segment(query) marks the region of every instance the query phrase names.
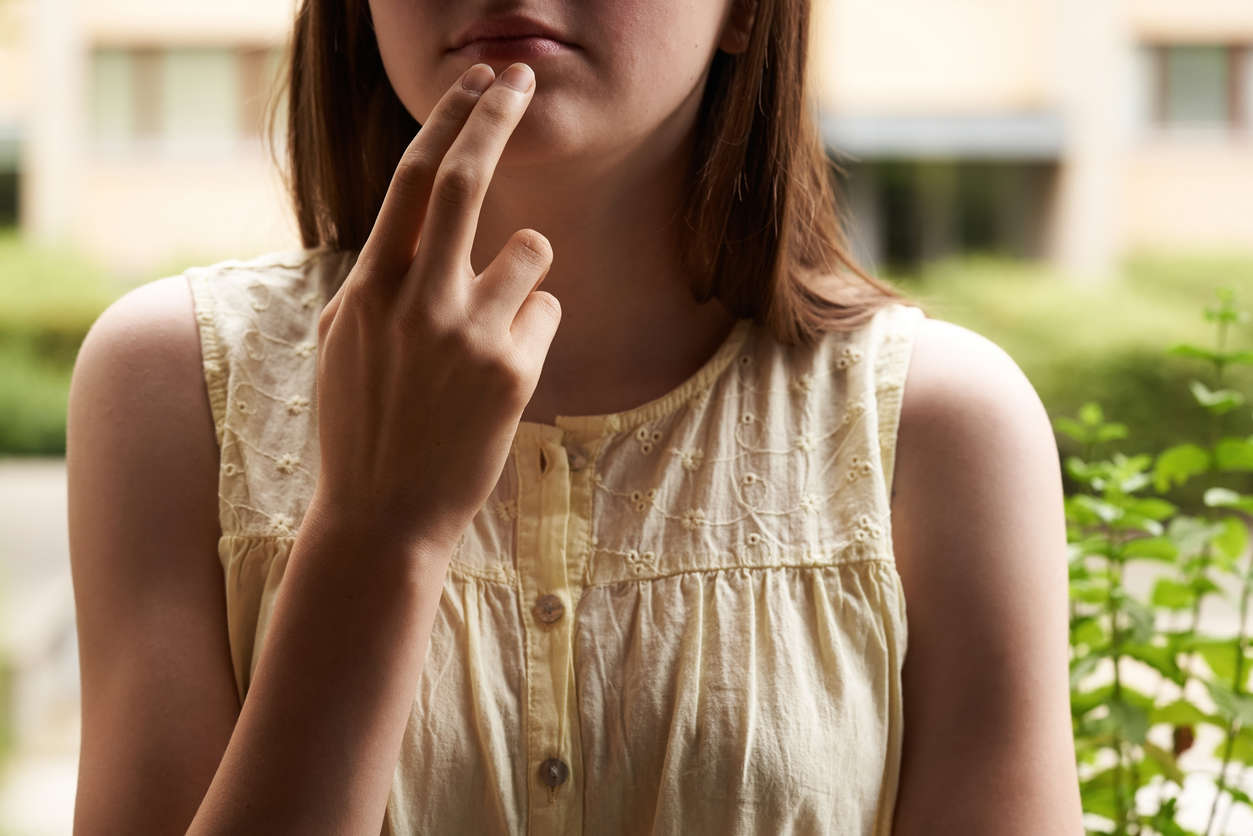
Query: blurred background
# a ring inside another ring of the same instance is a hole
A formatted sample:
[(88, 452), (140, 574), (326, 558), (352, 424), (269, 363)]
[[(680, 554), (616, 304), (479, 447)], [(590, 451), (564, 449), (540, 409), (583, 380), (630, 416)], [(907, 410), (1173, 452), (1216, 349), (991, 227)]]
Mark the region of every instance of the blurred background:
[[(1020, 363), (1053, 415), (1072, 415), (1083, 401), (1096, 400), (1131, 427), (1131, 446), (1154, 451), (1196, 429), (1198, 408), (1185, 395), (1193, 367), (1162, 352), (1177, 341), (1211, 345), (1213, 328), (1199, 314), (1218, 286), (1234, 287), (1245, 308), (1253, 296), (1253, 1), (1224, 0), (814, 0), (810, 72), (823, 136), (840, 171), (841, 200), (854, 250), (862, 264), (925, 302), (935, 315), (974, 329), (1000, 344)], [(0, 833), (69, 833), (76, 779), (78, 672), (65, 523), (64, 431), (67, 386), (78, 345), (100, 311), (129, 288), (195, 265), (299, 246), (263, 128), (295, 6), (294, 0), (223, 0), (195, 5), (144, 0), (0, 0), (0, 673)], [(1253, 832), (1247, 807), (1229, 817), (1231, 832)], [(1234, 632), (1234, 613), (1218, 608), (1206, 617)], [(1253, 346), (1247, 326), (1232, 339)]]

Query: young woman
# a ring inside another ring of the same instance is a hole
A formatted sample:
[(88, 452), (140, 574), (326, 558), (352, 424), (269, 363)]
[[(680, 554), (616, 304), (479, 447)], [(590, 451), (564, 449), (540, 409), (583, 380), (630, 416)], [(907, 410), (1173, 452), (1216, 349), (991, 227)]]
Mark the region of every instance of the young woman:
[(1014, 361), (982, 336), (933, 318), (849, 262), (806, 92), (807, 0), (595, 0), (522, 4), (436, 0), (304, 0), (296, 18), (288, 91), (289, 172), (304, 249), (190, 270), (130, 292), (101, 316), (80, 351), (69, 405), (69, 520), (82, 669), (83, 729), (76, 832), (304, 833), (1079, 834), (1082, 829), (1068, 706), (1065, 534), (1057, 453), (1045, 409)]

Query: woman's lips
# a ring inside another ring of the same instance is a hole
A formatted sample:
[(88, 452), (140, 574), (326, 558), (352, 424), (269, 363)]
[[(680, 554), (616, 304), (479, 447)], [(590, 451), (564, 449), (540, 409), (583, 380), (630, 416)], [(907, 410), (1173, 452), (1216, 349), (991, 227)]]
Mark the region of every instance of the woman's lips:
[(480, 61), (503, 60), (525, 60), (557, 55), (569, 50), (570, 46), (550, 38), (538, 36), (483, 39), (470, 42), (454, 52)]

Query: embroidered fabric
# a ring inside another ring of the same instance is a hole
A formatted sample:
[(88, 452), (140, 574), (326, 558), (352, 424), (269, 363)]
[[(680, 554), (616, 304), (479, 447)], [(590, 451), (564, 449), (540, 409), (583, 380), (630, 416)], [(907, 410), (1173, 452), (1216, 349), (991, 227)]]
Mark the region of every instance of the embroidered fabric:
[[(457, 544), (394, 781), (384, 832), (633, 833), (890, 832), (900, 762), (902, 719), (900, 676), (906, 645), (905, 602), (893, 561), (889, 501), (900, 400), (921, 309), (894, 303), (851, 334), (829, 334), (810, 347), (784, 346), (750, 320), (742, 318), (701, 369), (675, 389), (635, 409), (601, 416), (558, 416), (554, 425), (522, 422), (500, 482)], [(231, 649), (239, 695), (245, 697), (290, 549), (317, 480), (316, 361), (318, 315), (351, 262), (350, 254), (309, 249), (187, 270), (201, 339), (204, 374), (220, 450), (219, 506)], [(532, 614), (538, 597), (545, 596), (544, 621)]]

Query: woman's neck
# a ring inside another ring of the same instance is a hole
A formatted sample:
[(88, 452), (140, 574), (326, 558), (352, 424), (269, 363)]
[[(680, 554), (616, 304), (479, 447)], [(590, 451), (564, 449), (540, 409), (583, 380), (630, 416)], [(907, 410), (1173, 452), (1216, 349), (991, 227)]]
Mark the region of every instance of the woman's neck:
[(564, 162), (549, 168), (525, 159), (502, 158), (486, 195), (471, 260), (475, 271), (483, 271), (516, 229), (531, 227), (548, 237), (554, 252), (553, 265), (540, 287), (560, 299), (563, 314), (533, 399), (523, 419), (552, 424), (554, 416), (620, 412), (665, 393), (698, 369), (731, 330), (736, 318), (718, 301), (698, 305), (690, 293), (690, 278), (681, 267), (679, 246), (684, 232), (680, 215), (690, 149), (686, 142), (652, 135), (632, 152), (611, 160), (604, 155), (586, 163)]

